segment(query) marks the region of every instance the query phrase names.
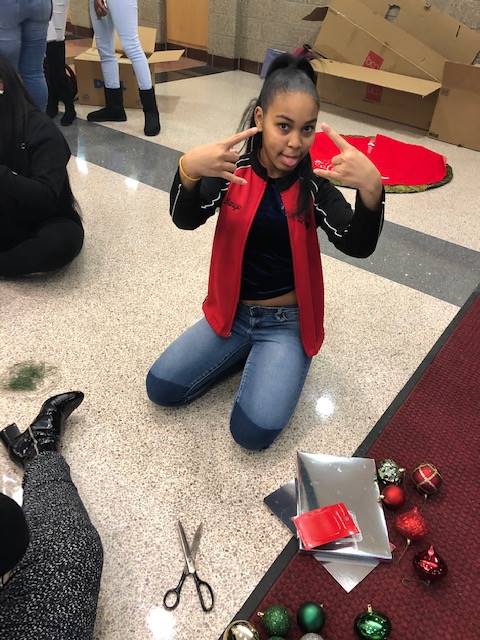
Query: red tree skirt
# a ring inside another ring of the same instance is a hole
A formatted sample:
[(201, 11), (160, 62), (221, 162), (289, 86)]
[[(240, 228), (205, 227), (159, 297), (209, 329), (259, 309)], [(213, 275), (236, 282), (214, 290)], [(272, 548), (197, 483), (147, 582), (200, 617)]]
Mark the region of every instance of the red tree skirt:
[[(447, 170), (446, 157), (422, 146), (405, 143), (383, 135), (379, 134), (372, 138), (361, 136), (343, 136), (347, 141), (367, 156), (380, 171), (384, 185), (415, 187), (437, 186), (445, 182), (447, 177)], [(329, 168), (332, 158), (339, 153), (338, 148), (324, 132), (316, 133), (315, 140), (310, 150), (313, 168)]]

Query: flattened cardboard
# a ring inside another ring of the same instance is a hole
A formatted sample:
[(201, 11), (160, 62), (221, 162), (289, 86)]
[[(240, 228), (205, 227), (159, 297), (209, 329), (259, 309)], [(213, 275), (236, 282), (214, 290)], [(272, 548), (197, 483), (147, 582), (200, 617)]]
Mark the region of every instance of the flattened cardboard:
[(446, 59), (435, 51), (404, 31), (373, 12), (367, 7), (356, 0), (332, 0), (313, 48), (326, 57), (340, 61), (384, 70), (394, 73), (432, 80), (440, 81)]
[[(103, 106), (105, 102), (103, 87), (104, 87), (99, 53), (95, 46), (95, 37), (92, 42), (92, 47), (75, 58), (75, 69), (77, 77), (79, 101), (82, 104)], [(124, 91), (124, 106), (128, 108), (142, 108), (138, 90), (138, 86), (131, 61), (124, 54), (118, 34), (115, 35), (115, 55), (119, 63), (119, 68), (121, 85)], [(185, 50), (168, 50), (155, 52), (156, 30), (148, 27), (139, 27), (139, 39), (146, 54), (152, 78), (152, 84), (155, 85), (155, 65), (167, 62), (178, 61), (183, 54)]]
[(480, 65), (472, 66), (459, 63), (446, 62), (442, 86), (430, 128), (429, 136), (453, 144), (460, 145), (480, 152)]
[(392, 5), (398, 6), (400, 10), (392, 23), (418, 39), (450, 61), (459, 62), (471, 65), (480, 51), (480, 32), (471, 29), (457, 20), (433, 6), (428, 6), (421, 0), (361, 0), (365, 5), (378, 15), (385, 17)]
[(441, 86), (438, 82), (404, 76), (383, 71), (330, 60), (314, 60), (310, 63), (317, 73), (317, 86), (321, 101), (420, 128), (428, 131), (434, 110), (438, 92)]

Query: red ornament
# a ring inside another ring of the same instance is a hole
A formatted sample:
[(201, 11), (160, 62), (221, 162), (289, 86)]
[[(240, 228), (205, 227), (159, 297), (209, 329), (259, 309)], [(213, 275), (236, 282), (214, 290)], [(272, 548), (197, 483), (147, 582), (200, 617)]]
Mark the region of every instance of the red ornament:
[(380, 496), (385, 506), (393, 510), (395, 510), (403, 506), (406, 499), (406, 495), (405, 491), (402, 487), (395, 485), (388, 485), (382, 490), (382, 494)]
[(408, 543), (413, 540), (419, 539), (423, 537), (427, 534), (428, 530), (427, 524), (423, 516), (417, 507), (413, 507), (412, 509), (396, 516), (394, 522), (395, 527), (403, 536), (407, 538)]
[(415, 555), (413, 559), (413, 566), (422, 579), (429, 582), (438, 580), (446, 576), (447, 572), (447, 566), (445, 562), (438, 554), (431, 544), (429, 548)]
[(417, 490), (426, 495), (432, 495), (438, 491), (442, 481), (442, 477), (440, 474), (438, 469), (431, 463), (420, 463), (413, 471), (411, 476)]

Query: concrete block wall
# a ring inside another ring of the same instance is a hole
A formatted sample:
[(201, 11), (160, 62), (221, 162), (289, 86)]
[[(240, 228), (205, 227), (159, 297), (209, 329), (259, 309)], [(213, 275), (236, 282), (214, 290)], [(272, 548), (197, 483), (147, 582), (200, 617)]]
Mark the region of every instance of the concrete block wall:
[(263, 61), (266, 48), (270, 47), (285, 50), (290, 50), (301, 45), (305, 42), (313, 43), (319, 28), (319, 23), (305, 21), (301, 19), (310, 13), (315, 7), (328, 5), (328, 0), (238, 0), (239, 8), (238, 14), (239, 18), (238, 55), (242, 58), (257, 61)]
[[(305, 42), (313, 42), (319, 28), (319, 23), (301, 20), (317, 6), (328, 6), (330, 0), (209, 0), (209, 18), (208, 53), (218, 57), (232, 59), (243, 59), (258, 62), (263, 60), (266, 48), (270, 47), (287, 50), (300, 46)], [(430, 0), (432, 4), (474, 29), (480, 29), (480, 0)], [(165, 0), (138, 0), (140, 24), (158, 28), (157, 41), (164, 42), (166, 37), (165, 18)], [(70, 21), (74, 25), (86, 28), (91, 27), (88, 9), (88, 0), (70, 0)]]
[(230, 59), (239, 57), (238, 43), (239, 31), (238, 14), (239, 0), (209, 0), (208, 41), (208, 47), (209, 53), (218, 56), (225, 57)]
[[(306, 42), (313, 43), (320, 26), (317, 22), (302, 21), (302, 18), (310, 13), (314, 7), (328, 6), (330, 0), (238, 0), (237, 17), (237, 56), (248, 60), (262, 61), (267, 47), (289, 50)], [(430, 0), (432, 4), (461, 21), (471, 28), (480, 29), (480, 0)]]
[(465, 24), (471, 28), (480, 30), (480, 0), (431, 0), (432, 4)]

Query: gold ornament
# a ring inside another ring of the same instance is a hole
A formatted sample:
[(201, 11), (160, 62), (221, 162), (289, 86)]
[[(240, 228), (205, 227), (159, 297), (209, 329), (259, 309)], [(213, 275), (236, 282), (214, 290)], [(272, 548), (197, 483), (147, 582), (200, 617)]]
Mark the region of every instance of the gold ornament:
[(238, 620), (231, 623), (226, 629), (223, 635), (223, 640), (260, 640), (260, 636), (255, 628), (250, 622), (242, 620)]

